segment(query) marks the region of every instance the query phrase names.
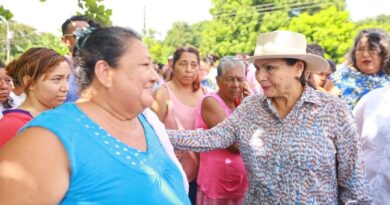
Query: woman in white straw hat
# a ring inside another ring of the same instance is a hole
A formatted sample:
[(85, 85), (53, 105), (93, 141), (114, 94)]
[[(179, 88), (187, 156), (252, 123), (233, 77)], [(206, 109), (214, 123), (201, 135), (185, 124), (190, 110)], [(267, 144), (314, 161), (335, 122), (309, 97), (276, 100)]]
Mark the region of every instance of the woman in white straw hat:
[(167, 131), (175, 148), (200, 152), (220, 148), (225, 148), (237, 141), (248, 173), (250, 185), (245, 198), (245, 204), (370, 204), (371, 200), (364, 169), (360, 154), (361, 150), (358, 144), (358, 134), (347, 105), (337, 98), (317, 91), (306, 85), (303, 75), (305, 71), (319, 72), (327, 69), (329, 65), (326, 60), (321, 57), (306, 53), (306, 39), (302, 34), (287, 31), (276, 31), (259, 35), (257, 42), (254, 56), (248, 58), (256, 67), (256, 77), (264, 92), (258, 95), (248, 96), (234, 112), (231, 116), (210, 130), (180, 131)]

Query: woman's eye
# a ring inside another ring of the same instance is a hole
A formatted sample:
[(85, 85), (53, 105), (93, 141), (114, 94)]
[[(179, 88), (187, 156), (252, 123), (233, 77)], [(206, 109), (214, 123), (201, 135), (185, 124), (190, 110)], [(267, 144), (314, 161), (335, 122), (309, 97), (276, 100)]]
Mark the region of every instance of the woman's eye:
[(56, 83), (57, 83), (62, 79), (60, 78), (53, 78), (52, 81)]
[(270, 65), (268, 65), (264, 68), (268, 71), (270, 71), (274, 69), (274, 67)]

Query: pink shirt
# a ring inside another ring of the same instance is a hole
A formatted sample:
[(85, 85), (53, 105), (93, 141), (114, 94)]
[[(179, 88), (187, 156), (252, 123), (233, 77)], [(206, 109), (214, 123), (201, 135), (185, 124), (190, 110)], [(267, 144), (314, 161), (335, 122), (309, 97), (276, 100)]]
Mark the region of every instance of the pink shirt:
[[(168, 112), (166, 117), (164, 120), (164, 124), (167, 129), (184, 130), (194, 130), (194, 124), (195, 118), (194, 118), (196, 111), (196, 107), (191, 107), (184, 104), (179, 100), (169, 86), (166, 83), (164, 86), (166, 87), (169, 95), (168, 108)], [(199, 166), (199, 156), (197, 153), (188, 151), (175, 150), (175, 153), (183, 168), (189, 182), (193, 181), (197, 177)]]
[(12, 109), (4, 111), (3, 112), (3, 118), (0, 119), (0, 148), (6, 143), (13, 138), (22, 127), (30, 121), (33, 117), (28, 111), (17, 109)]
[[(197, 182), (202, 191), (210, 198), (214, 199), (233, 198), (243, 198), (248, 186), (247, 175), (244, 164), (240, 155), (241, 154), (234, 153), (224, 149), (216, 149), (216, 150), (200, 153), (200, 167)], [(197, 128), (209, 129), (208, 128), (201, 115), (201, 102), (197, 108), (195, 126)], [(208, 97), (214, 97), (224, 109), (227, 116), (229, 116), (232, 112), (218, 94), (215, 93), (209, 94), (203, 97), (202, 101)]]

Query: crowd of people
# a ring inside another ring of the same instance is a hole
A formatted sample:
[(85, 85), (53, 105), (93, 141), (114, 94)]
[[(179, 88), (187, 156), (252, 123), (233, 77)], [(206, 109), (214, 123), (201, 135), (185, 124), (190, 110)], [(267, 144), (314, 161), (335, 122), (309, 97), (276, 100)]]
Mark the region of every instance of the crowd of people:
[(177, 47), (164, 65), (154, 62), (140, 35), (131, 29), (119, 27), (104, 27), (82, 16), (73, 16), (62, 24), (62, 42), (69, 48), (69, 55), (63, 57), (51, 48), (30, 48), (17, 58), (6, 64), (0, 63), (0, 172), (0, 204), (181, 204), (214, 205), (271, 204), (390, 204), (390, 137), (390, 35), (379, 28), (362, 30), (358, 33), (345, 61), (338, 66), (330, 59), (325, 59), (325, 51), (316, 43), (308, 44), (303, 34), (281, 30), (259, 34), (253, 55), (238, 53), (233, 56), (206, 55), (203, 59), (198, 50), (190, 46)]

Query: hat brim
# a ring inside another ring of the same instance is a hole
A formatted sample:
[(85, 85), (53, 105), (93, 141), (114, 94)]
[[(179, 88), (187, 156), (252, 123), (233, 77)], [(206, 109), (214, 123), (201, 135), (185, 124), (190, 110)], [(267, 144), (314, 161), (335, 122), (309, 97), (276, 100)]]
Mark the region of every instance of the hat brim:
[(311, 54), (286, 54), (280, 55), (282, 54), (278, 54), (272, 55), (274, 54), (270, 54), (266, 55), (256, 56), (252, 56), (244, 59), (249, 62), (254, 63), (254, 61), (262, 59), (284, 59), (289, 58), (303, 60), (306, 64), (306, 71), (313, 72), (322, 72), (327, 70), (330, 66), (327, 60), (319, 56)]

